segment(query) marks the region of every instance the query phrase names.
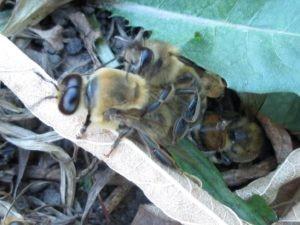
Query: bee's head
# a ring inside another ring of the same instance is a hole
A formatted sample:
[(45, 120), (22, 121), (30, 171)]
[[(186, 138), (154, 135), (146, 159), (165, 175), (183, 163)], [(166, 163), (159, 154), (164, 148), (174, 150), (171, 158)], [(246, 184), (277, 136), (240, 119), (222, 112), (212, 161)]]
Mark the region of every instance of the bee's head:
[(50, 95), (45, 97), (41, 99), (30, 107), (32, 109), (38, 105), (45, 100), (50, 99), (57, 99), (58, 103), (58, 108), (60, 112), (66, 115), (70, 115), (74, 113), (77, 110), (80, 103), (81, 93), (83, 80), (80, 74), (69, 74), (63, 77), (59, 80), (57, 84), (51, 80), (49, 80), (43, 77), (40, 73), (36, 72), (37, 75), (43, 80), (53, 85), (57, 91), (57, 95)]
[(138, 74), (142, 73), (145, 69), (146, 68), (153, 63), (154, 56), (154, 52), (151, 49), (144, 46), (144, 36), (145, 32), (144, 30), (140, 30), (136, 36), (135, 38), (124, 37), (118, 36), (114, 37), (117, 39), (121, 42), (122, 45), (124, 50), (123, 54), (124, 60), (128, 65), (130, 67), (128, 71)]
[(130, 65), (130, 70), (133, 72), (138, 74), (143, 73), (148, 66), (152, 63), (154, 58), (154, 54), (152, 50), (146, 47), (140, 46), (142, 47), (138, 46), (140, 47), (136, 47), (136, 49), (130, 51), (137, 53), (135, 54), (131, 54), (136, 57), (132, 57), (134, 58), (129, 61)]
[(58, 89), (58, 93), (57, 97), (58, 101), (58, 107), (60, 111), (61, 112), (66, 115), (70, 115), (74, 113), (77, 110), (80, 103), (82, 84), (83, 83), (81, 75), (77, 74), (70, 74), (66, 76), (59, 82)]

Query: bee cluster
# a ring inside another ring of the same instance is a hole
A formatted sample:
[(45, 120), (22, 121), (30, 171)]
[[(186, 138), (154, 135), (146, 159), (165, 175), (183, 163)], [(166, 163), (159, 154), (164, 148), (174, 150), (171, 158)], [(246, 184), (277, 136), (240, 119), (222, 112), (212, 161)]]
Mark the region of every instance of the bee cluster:
[(64, 114), (69, 115), (74, 114), (79, 107), (86, 107), (88, 114), (78, 137), (80, 139), (91, 123), (97, 123), (101, 128), (117, 130), (119, 135), (111, 150), (115, 148), (123, 137), (130, 136), (138, 137), (141, 141), (154, 156), (166, 165), (172, 166), (173, 162), (166, 150), (168, 146), (176, 144), (179, 140), (186, 137), (191, 139), (197, 146), (207, 154), (212, 161), (219, 164), (228, 165), (232, 163), (247, 163), (256, 159), (261, 153), (264, 143), (264, 135), (263, 131), (255, 120), (250, 118), (243, 113), (236, 94), (226, 87), (226, 83), (219, 75), (211, 73), (187, 58), (181, 55), (175, 47), (165, 42), (154, 40), (148, 40), (150, 33), (140, 28), (129, 28), (127, 21), (119, 17), (113, 17), (107, 12), (99, 12), (97, 16), (101, 23), (107, 40), (117, 54), (116, 60), (121, 62), (120, 68), (114, 68), (102, 67), (89, 76), (82, 76), (78, 74), (71, 74), (65, 77), (56, 85), (59, 110)]
[[(139, 27), (133, 28), (129, 27), (127, 21), (120, 17), (111, 17), (107, 11), (98, 14), (99, 20), (107, 22), (103, 24), (108, 27), (102, 31), (108, 30), (107, 39), (114, 46), (121, 49), (120, 57), (124, 63), (124, 71), (137, 74), (145, 79), (148, 85), (150, 96), (148, 105), (143, 107), (142, 117), (135, 125), (129, 119), (127, 125), (131, 127), (138, 127), (141, 132), (145, 131), (156, 143), (154, 153), (158, 147), (166, 149), (169, 144), (174, 144), (183, 137), (188, 137), (216, 163), (227, 165), (233, 163), (245, 163), (253, 161), (261, 155), (266, 139), (264, 132), (255, 119), (246, 113), (242, 107), (237, 94), (232, 90), (226, 87), (226, 83), (220, 76), (209, 72), (195, 63), (181, 55), (175, 47), (165, 42), (148, 40), (150, 33)], [(125, 112), (119, 113), (125, 116)]]

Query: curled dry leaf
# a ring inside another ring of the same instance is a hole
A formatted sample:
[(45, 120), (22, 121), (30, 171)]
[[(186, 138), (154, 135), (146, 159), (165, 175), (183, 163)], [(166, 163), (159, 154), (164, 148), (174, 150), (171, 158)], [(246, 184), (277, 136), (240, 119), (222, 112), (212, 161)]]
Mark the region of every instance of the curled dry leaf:
[[(109, 158), (103, 157), (104, 153), (110, 150), (111, 145), (116, 137), (115, 133), (99, 129), (94, 123), (89, 129), (87, 133), (87, 139), (80, 140), (76, 140), (76, 135), (84, 121), (86, 114), (84, 110), (78, 112), (73, 116), (67, 117), (58, 112), (56, 100), (46, 100), (31, 110), (39, 119), (55, 129), (57, 133), (70, 140), (99, 158), (104, 160), (108, 166), (139, 186), (147, 197), (166, 214), (184, 224), (199, 224), (203, 225), (220, 224), (227, 225), (245, 224), (245, 222), (239, 219), (234, 212), (214, 199), (204, 190), (188, 178), (182, 174), (162, 166), (150, 159), (148, 155), (129, 140), (123, 140), (118, 147)], [(0, 47), (2, 50), (0, 53), (0, 80), (16, 94), (28, 108), (46, 96), (55, 94), (55, 88), (50, 84), (40, 79), (34, 72), (37, 71), (49, 79), (48, 75), (35, 63), (26, 56), (5, 37), (0, 36)]]
[(287, 215), (288, 212), (299, 202), (300, 202), (300, 178), (298, 178), (286, 184), (282, 187), (280, 189), (276, 197), (276, 198), (272, 204), (272, 207), (276, 212), (279, 217), (283, 217)]
[(11, 16), (3, 30), (2, 34), (9, 36), (13, 35), (31, 25), (35, 25), (53, 11), (60, 6), (66, 4), (72, 0), (33, 0), (29, 1), (25, 0), (19, 0), (16, 4), (13, 11)]
[(97, 180), (95, 182), (91, 188), (89, 192), (83, 215), (82, 216), (81, 220), (81, 224), (85, 224), (85, 221), (89, 211), (91, 208), (100, 192), (103, 188), (108, 182), (114, 174), (113, 170), (107, 169), (103, 172), (102, 176), (98, 176)]
[(96, 67), (100, 67), (101, 65), (96, 55), (94, 50), (95, 48), (95, 42), (101, 35), (99, 31), (95, 31), (92, 29), (90, 24), (84, 14), (80, 12), (75, 12), (77, 13), (72, 13), (68, 16), (71, 21), (75, 26), (79, 32), (82, 39), (88, 52), (92, 59), (94, 64)]
[(63, 29), (63, 27), (59, 25), (57, 25), (52, 28), (48, 30), (43, 30), (35, 28), (30, 28), (30, 30), (38, 35), (44, 40), (48, 42), (56, 51), (58, 51), (62, 50), (64, 46), (62, 33)]
[[(24, 221), (24, 219), (22, 215), (17, 212), (14, 208), (14, 207), (11, 208), (11, 204), (5, 201), (1, 200), (0, 201), (0, 217), (3, 218), (6, 214), (8, 209), (9, 210), (10, 208), (10, 210), (7, 216), (7, 221), (0, 220), (1, 224), (6, 225), (10, 224), (7, 222), (16, 221)], [(12, 220), (13, 219), (15, 220)]]
[(299, 177), (300, 177), (300, 147), (291, 153), (286, 159), (277, 169), (266, 176), (258, 179), (254, 181), (245, 187), (241, 189), (236, 191), (239, 196), (245, 199), (250, 198), (253, 194), (257, 194), (262, 196), (268, 203), (272, 203), (275, 199), (278, 192), (280, 188), (287, 183)]
[(13, 195), (14, 199), (16, 197), (19, 186), (24, 175), (25, 170), (27, 166), (28, 160), (30, 155), (30, 151), (19, 150), (18, 155), (18, 170), (16, 182), (14, 189)]
[(20, 108), (9, 102), (3, 99), (0, 99), (0, 107), (15, 113), (22, 113), (26, 111), (27, 111), (27, 109), (21, 108)]
[(139, 208), (137, 213), (131, 225), (146, 225), (150, 224), (161, 225), (179, 225), (181, 224), (177, 222), (172, 220), (165, 215), (161, 210), (156, 207), (152, 205), (141, 205)]
[(236, 186), (241, 185), (247, 182), (247, 181), (255, 179), (266, 175), (277, 166), (275, 157), (271, 157), (273, 158), (268, 158), (263, 161), (253, 165), (249, 168), (245, 168), (233, 169), (223, 172), (222, 171), (223, 178), (228, 186)]
[[(17, 126), (6, 123), (0, 121), (0, 132), (7, 141), (23, 149), (28, 150), (33, 150), (46, 152), (50, 154), (56, 158), (59, 162), (61, 170), (61, 186), (60, 184), (62, 202), (68, 206), (72, 206), (74, 200), (76, 183), (76, 171), (75, 166), (70, 157), (63, 149), (55, 145), (50, 144), (38, 141), (34, 138), (39, 135), (26, 129), (17, 127)], [(54, 135), (49, 137), (54, 139), (52, 140), (56, 140)], [(20, 130), (24, 131), (21, 134)]]
[(31, 119), (35, 117), (29, 112), (24, 112), (26, 113), (19, 114), (5, 115), (1, 115), (1, 120), (4, 121), (8, 121), (6, 122), (13, 121), (18, 121), (26, 119)]
[(111, 194), (105, 199), (104, 205), (106, 210), (108, 214), (110, 214), (116, 209), (119, 204), (127, 195), (133, 186), (134, 185), (130, 182), (127, 182), (115, 188)]
[(299, 225), (300, 221), (300, 201), (299, 203), (295, 205), (292, 209), (285, 217), (281, 218), (279, 222), (274, 224), (278, 225), (283, 223), (288, 224), (288, 223), (290, 224), (294, 222), (294, 223), (298, 223)]
[(290, 134), (283, 128), (277, 125), (272, 123), (270, 119), (262, 115), (258, 115), (257, 117), (261, 123), (267, 135), (271, 142), (275, 152), (278, 163), (282, 163), (288, 156), (293, 150), (293, 145)]

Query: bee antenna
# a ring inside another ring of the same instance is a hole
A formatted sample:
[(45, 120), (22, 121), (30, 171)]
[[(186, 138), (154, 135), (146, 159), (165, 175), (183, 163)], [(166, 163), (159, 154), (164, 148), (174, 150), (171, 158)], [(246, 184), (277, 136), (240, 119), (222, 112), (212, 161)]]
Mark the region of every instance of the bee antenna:
[(127, 38), (120, 36), (116, 35), (118, 36), (115, 36), (114, 38), (119, 40), (128, 44), (128, 45), (132, 43), (132, 40), (128, 39), (130, 38)]
[[(104, 63), (100, 66), (95, 69), (96, 70), (100, 69), (101, 68), (105, 67), (112, 62), (118, 59), (118, 57), (115, 57), (110, 60)], [(86, 75), (88, 74), (83, 74), (83, 76)]]
[(37, 75), (43, 80), (47, 82), (52, 84), (55, 88), (58, 92), (59, 90), (59, 88), (57, 84), (51, 80), (47, 79), (40, 74), (39, 72), (35, 71), (36, 76)]
[(53, 99), (57, 99), (59, 97), (57, 96), (49, 95), (51, 96), (47, 96), (41, 99), (32, 105), (28, 107), (31, 111), (33, 109), (45, 100)]

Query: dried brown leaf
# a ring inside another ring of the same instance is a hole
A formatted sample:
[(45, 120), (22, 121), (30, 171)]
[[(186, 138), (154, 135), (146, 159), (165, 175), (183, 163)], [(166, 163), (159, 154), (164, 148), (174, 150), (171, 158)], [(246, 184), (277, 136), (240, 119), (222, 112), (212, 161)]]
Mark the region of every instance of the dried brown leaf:
[(85, 221), (89, 211), (100, 192), (103, 188), (108, 182), (115, 173), (111, 170), (110, 169), (106, 169), (106, 170), (102, 172), (102, 176), (98, 176), (97, 180), (95, 182), (91, 188), (89, 192), (87, 200), (83, 214), (81, 220), (81, 224), (85, 224)]
[(88, 21), (84, 14), (80, 12), (74, 12), (76, 13), (72, 13), (68, 16), (71, 21), (75, 26), (79, 32), (82, 39), (88, 52), (91, 57), (96, 68), (99, 68), (101, 65), (94, 50), (95, 50), (95, 42), (101, 35), (99, 31), (94, 31)]
[(270, 140), (275, 151), (276, 156), (278, 163), (282, 163), (288, 156), (293, 150), (293, 146), (290, 134), (283, 128), (273, 123), (272, 123), (270, 119), (262, 115), (258, 115), (257, 117), (261, 123), (267, 135)]
[[(16, 221), (20, 220), (18, 221), (24, 221), (24, 219), (22, 215), (17, 212), (14, 208), (14, 207), (11, 208), (11, 206), (11, 204), (5, 201), (1, 200), (0, 201), (0, 217), (2, 217), (3, 218), (6, 214), (9, 209), (12, 208), (11, 209), (9, 212), (7, 216), (9, 217), (8, 222), (11, 219), (15, 219)], [(1, 224), (4, 223), (1, 219)], [(8, 225), (8, 223), (6, 224)]]
[(289, 182), (300, 177), (300, 148), (293, 151), (286, 159), (277, 169), (266, 176), (258, 179), (254, 181), (245, 187), (241, 189), (236, 191), (239, 196), (245, 199), (249, 198), (255, 194), (261, 195), (268, 203), (272, 203), (275, 199), (280, 188)]
[(26, 168), (28, 161), (30, 153), (30, 151), (19, 150), (18, 153), (18, 170), (16, 184), (15, 184), (13, 197), (15, 198), (17, 194), (18, 188), (20, 184)]
[(34, 140), (38, 142), (44, 142), (49, 143), (63, 139), (61, 136), (56, 133), (57, 132), (52, 131), (42, 134), (37, 134), (26, 129), (9, 123), (1, 122), (0, 120), (0, 133), (10, 136), (21, 138), (25, 140)]
[[(61, 187), (60, 185), (61, 190), (62, 202), (67, 204), (68, 206), (72, 206), (74, 199), (76, 183), (76, 170), (74, 164), (71, 159), (69, 155), (61, 148), (57, 146), (38, 141), (34, 138), (37, 136), (34, 132), (6, 123), (0, 121), (0, 132), (7, 141), (23, 149), (28, 150), (33, 150), (45, 152), (49, 153), (57, 159), (60, 165), (61, 171)], [(22, 130), (22, 133), (19, 131)]]
[[(36, 223), (33, 224), (62, 224), (60, 225), (67, 224), (76, 224), (74, 221), (80, 217), (79, 215), (72, 216), (74, 215), (67, 215), (48, 205), (44, 203), (44, 202), (37, 198), (32, 196), (28, 196), (27, 198), (33, 205), (40, 206), (34, 210), (35, 211), (30, 214), (34, 215), (35, 221)], [(47, 212), (46, 213), (42, 213), (38, 211), (42, 209), (43, 209)], [(36, 218), (39, 217), (41, 218)]]
[(5, 111), (0, 110), (0, 116), (1, 120), (4, 121), (16, 121), (21, 120), (34, 118), (30, 111), (25, 108), (22, 108), (18, 107), (4, 99), (6, 97), (1, 95), (0, 102), (0, 109), (2, 109), (1, 108), (11, 112), (12, 113), (3, 112)]
[(2, 115), (1, 116), (1, 120), (4, 121), (8, 122), (19, 121), (29, 119), (35, 118), (34, 117), (30, 112), (24, 112), (26, 113), (18, 114)]
[(151, 224), (160, 225), (180, 225), (180, 223), (173, 220), (169, 218), (165, 215), (163, 213), (160, 209), (152, 205), (141, 205), (139, 208), (137, 213), (131, 225), (147, 225)]
[(291, 209), (294, 205), (300, 202), (300, 178), (298, 178), (288, 183), (282, 187), (281, 187), (275, 200), (272, 204), (272, 208), (276, 211), (277, 215), (281, 217), (286, 215)]
[(71, 1), (72, 0), (29, 0), (31, 1), (25, 0), (18, 0), (14, 8), (11, 16), (5, 27), (2, 33), (7, 36), (11, 36), (21, 31), (27, 27), (36, 24), (57, 8)]
[(64, 47), (62, 32), (63, 31), (63, 27), (59, 25), (57, 25), (52, 28), (47, 30), (43, 30), (35, 28), (30, 28), (30, 30), (38, 35), (44, 40), (48, 42), (56, 51), (59, 51), (63, 49)]
[(225, 181), (228, 186), (237, 186), (242, 184), (250, 180), (251, 180), (267, 175), (271, 170), (275, 169), (277, 164), (276, 161), (275, 157), (271, 158), (268, 158), (263, 161), (258, 163), (250, 166), (249, 168), (245, 168), (233, 169), (223, 172), (222, 173), (223, 177)]
[(298, 204), (293, 207), (287, 215), (282, 218), (276, 223), (272, 224), (275, 225), (299, 225), (300, 223), (300, 201)]
[[(22, 108), (18, 107), (11, 103), (3, 99), (2, 98), (2, 93), (0, 93), (1, 98), (0, 101), (0, 107), (15, 113), (23, 113), (29, 110), (25, 109), (27, 108)], [(3, 95), (5, 95), (4, 92)]]
[(129, 182), (126, 182), (120, 186), (116, 187), (112, 193), (107, 197), (104, 203), (104, 206), (108, 214), (111, 214), (114, 210), (119, 204), (127, 195), (133, 186), (133, 184)]

